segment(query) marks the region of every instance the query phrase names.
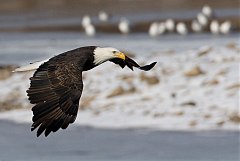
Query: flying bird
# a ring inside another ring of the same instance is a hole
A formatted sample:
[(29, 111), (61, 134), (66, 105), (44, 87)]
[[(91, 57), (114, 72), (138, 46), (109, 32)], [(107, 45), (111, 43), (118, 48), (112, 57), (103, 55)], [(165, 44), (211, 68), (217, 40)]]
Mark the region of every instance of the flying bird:
[(141, 70), (147, 71), (151, 69), (155, 66), (156, 62), (151, 63), (150, 65), (140, 66), (133, 60), (117, 49), (108, 47), (87, 46), (68, 51), (48, 59), (15, 69), (16, 72), (33, 70), (37, 69), (30, 79), (30, 86), (27, 92), (29, 102), (35, 105), (32, 108), (33, 113), (31, 131), (37, 129), (37, 136), (40, 136), (44, 132), (45, 136), (47, 136), (52, 132), (57, 132), (60, 128), (65, 129), (76, 119), (79, 106), (79, 102), (83, 89), (82, 72), (90, 70), (107, 61), (113, 62), (123, 68), (126, 66), (133, 70), (133, 66)]

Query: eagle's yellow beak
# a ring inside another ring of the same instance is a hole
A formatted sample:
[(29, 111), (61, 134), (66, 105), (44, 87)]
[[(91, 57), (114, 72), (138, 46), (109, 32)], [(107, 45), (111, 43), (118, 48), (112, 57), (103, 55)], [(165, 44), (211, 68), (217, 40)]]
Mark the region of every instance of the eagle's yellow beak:
[(124, 54), (121, 52), (114, 54), (115, 56), (121, 59), (125, 60), (125, 54)]

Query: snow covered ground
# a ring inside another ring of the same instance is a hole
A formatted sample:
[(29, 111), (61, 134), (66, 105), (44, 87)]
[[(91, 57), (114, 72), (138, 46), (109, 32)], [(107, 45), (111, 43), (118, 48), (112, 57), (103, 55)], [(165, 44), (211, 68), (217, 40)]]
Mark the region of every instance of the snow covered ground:
[[(133, 59), (141, 64), (145, 64), (157, 61), (157, 65), (150, 71), (146, 72), (135, 69), (134, 72), (126, 68), (122, 70), (119, 66), (111, 63), (106, 63), (90, 71), (83, 74), (84, 80), (84, 89), (82, 97), (80, 101), (80, 107), (77, 119), (75, 124), (109, 128), (150, 128), (174, 130), (199, 130), (216, 129), (239, 130), (240, 121), (239, 106), (239, 91), (240, 87), (239, 78), (239, 59), (240, 45), (238, 40), (234, 39), (220, 44), (200, 43), (205, 41), (192, 41), (188, 48), (180, 48), (181, 44), (188, 45), (189, 39), (175, 44), (168, 40), (168, 46), (164, 47), (163, 43), (159, 48), (157, 40), (146, 41), (145, 46), (144, 41), (138, 40), (140, 49), (147, 48), (139, 52), (141, 53), (145, 52), (152, 47), (151, 41), (155, 41), (156, 48), (147, 54), (137, 54)], [(4, 111), (0, 113), (0, 119), (4, 119), (13, 120), (17, 122), (31, 122), (32, 115), (25, 91), (29, 85), (28, 78), (32, 75), (32, 71), (27, 73), (15, 73), (8, 79), (0, 81), (0, 101), (5, 103), (0, 104), (3, 107), (8, 103), (22, 108), (8, 111)], [(137, 44), (131, 44), (131, 39), (125, 49), (129, 49), (134, 55), (138, 49)], [(53, 46), (57, 44), (63, 48), (53, 49), (60, 52), (64, 47), (69, 48), (75, 46), (69, 42), (68, 46), (62, 46), (56, 43)], [(39, 47), (43, 52), (50, 48), (44, 48), (45, 42)], [(110, 45), (116, 47), (125, 42), (125, 38), (121, 38), (122, 43)], [(5, 52), (13, 52), (16, 48), (7, 48)], [(111, 44), (110, 40), (106, 40), (100, 44)], [(5, 42), (0, 45), (5, 47), (9, 45)], [(42, 52), (39, 49), (37, 53)]]

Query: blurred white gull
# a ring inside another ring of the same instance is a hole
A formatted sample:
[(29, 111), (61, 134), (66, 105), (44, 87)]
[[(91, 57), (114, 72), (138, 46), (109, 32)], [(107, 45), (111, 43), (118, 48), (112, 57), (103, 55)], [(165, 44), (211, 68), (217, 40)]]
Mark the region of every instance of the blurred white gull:
[(185, 35), (189, 32), (188, 31), (186, 24), (182, 22), (178, 22), (180, 23), (177, 23), (176, 28), (177, 33), (182, 34), (180, 35)]
[(229, 34), (231, 29), (232, 25), (230, 21), (227, 21), (223, 22), (220, 26), (220, 33), (225, 34)]
[(109, 20), (109, 15), (104, 11), (100, 11), (98, 17), (100, 21), (105, 22)]
[(219, 32), (220, 29), (220, 26), (218, 21), (217, 20), (213, 20), (210, 24), (210, 32), (213, 34), (219, 34), (220, 30)]
[(208, 5), (204, 5), (202, 9), (202, 12), (206, 17), (211, 18), (212, 16), (212, 12), (213, 14), (211, 7)]
[(203, 13), (199, 13), (197, 16), (197, 19), (200, 25), (204, 27), (206, 27), (208, 23), (208, 19)]
[(191, 25), (192, 31), (197, 33), (202, 31), (202, 27), (198, 21), (197, 20), (193, 20), (191, 23)]
[(172, 32), (174, 31), (175, 27), (175, 23), (173, 19), (167, 19), (165, 22), (165, 26), (167, 31)]
[(153, 24), (152, 22), (149, 28), (149, 34), (151, 37), (155, 37), (158, 36), (159, 32), (158, 34), (158, 23), (157, 22), (153, 22)]
[(126, 34), (128, 34), (130, 31), (130, 25), (129, 21), (125, 18), (121, 18), (120, 20), (120, 24), (119, 22), (118, 27), (121, 33)]
[(82, 18), (82, 26), (85, 27), (91, 24), (91, 20), (90, 16), (86, 15)]
[(158, 34), (161, 35), (165, 33), (166, 29), (165, 23), (164, 22), (160, 22), (158, 25)]
[(89, 24), (84, 27), (86, 35), (91, 36), (91, 37), (95, 35), (96, 31), (94, 26), (91, 24)]

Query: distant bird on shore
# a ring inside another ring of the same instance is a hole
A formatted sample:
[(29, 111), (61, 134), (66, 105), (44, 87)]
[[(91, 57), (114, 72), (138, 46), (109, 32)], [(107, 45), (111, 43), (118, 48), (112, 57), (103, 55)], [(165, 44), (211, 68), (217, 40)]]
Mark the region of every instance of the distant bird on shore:
[(186, 24), (182, 22), (178, 22), (180, 23), (177, 23), (176, 28), (177, 33), (179, 33), (181, 35), (185, 35), (189, 32), (188, 31)]
[(89, 15), (85, 15), (84, 17), (83, 15), (82, 22), (82, 26), (85, 27), (91, 24), (91, 22), (92, 24), (91, 19)]
[(199, 23), (202, 27), (206, 27), (208, 25), (209, 21), (208, 22), (208, 17), (206, 17), (203, 13), (199, 13), (197, 16), (197, 19)]
[(89, 24), (84, 27), (86, 35), (90, 36), (94, 36), (96, 32), (95, 27), (91, 24)]
[(217, 20), (213, 20), (210, 24), (210, 32), (213, 34), (219, 34), (220, 32), (220, 26), (218, 21)]
[(232, 25), (230, 21), (227, 21), (223, 22), (220, 26), (220, 33), (225, 34), (229, 34), (231, 30)]
[(159, 22), (161, 23), (155, 22), (154, 22), (150, 25), (149, 30), (150, 31), (148, 31), (150, 36), (152, 37), (156, 37), (156, 36), (164, 34), (166, 30), (165, 22)]
[(196, 20), (193, 20), (191, 26), (193, 32), (201, 32), (208, 29), (209, 25), (209, 23), (211, 20), (213, 16), (213, 12), (212, 8), (208, 5), (204, 5), (202, 8), (201, 12), (197, 14)]
[(202, 9), (202, 12), (206, 17), (211, 18), (213, 16), (213, 12), (211, 7), (208, 5), (204, 5)]
[(150, 36), (153, 37), (155, 37), (159, 35), (158, 28), (158, 22), (154, 22), (150, 25), (149, 30), (150, 31), (148, 31)]
[[(32, 107), (33, 115), (32, 120), (33, 122), (31, 130), (39, 129), (37, 131), (37, 136), (40, 136), (44, 132), (45, 136), (47, 136), (52, 132), (57, 132), (60, 128), (65, 129), (74, 122), (77, 116), (79, 106), (79, 102), (83, 89), (82, 72), (90, 70), (107, 61), (117, 64), (123, 68), (126, 66), (133, 70), (133, 67), (146, 71), (150, 70), (155, 66), (156, 62), (149, 64), (151, 65), (140, 66), (134, 61), (118, 50), (114, 48), (106, 48), (94, 46), (86, 46), (69, 51), (40, 62), (38, 62), (22, 67), (16, 69), (15, 72), (23, 71), (36, 70), (32, 77), (30, 79), (30, 86), (27, 92), (28, 98), (32, 104), (36, 104)], [(98, 79), (102, 79), (100, 75)]]
[(158, 34), (161, 35), (165, 33), (166, 29), (165, 23), (164, 22), (160, 22), (158, 25)]
[(119, 31), (123, 34), (129, 34), (130, 30), (130, 22), (125, 18), (121, 18), (119, 23), (118, 26)]
[(92, 23), (91, 19), (89, 15), (85, 15), (84, 17), (83, 15), (82, 22), (82, 26), (87, 36), (94, 36), (96, 32), (95, 28)]
[(175, 29), (175, 23), (173, 19), (167, 19), (165, 22), (165, 27), (168, 32), (173, 32)]
[(201, 25), (200, 24), (197, 20), (193, 20), (191, 23), (191, 27), (193, 32), (197, 33), (202, 31), (203, 30)]
[(100, 11), (98, 16), (99, 20), (103, 22), (107, 22), (109, 19), (109, 15), (104, 11)]

